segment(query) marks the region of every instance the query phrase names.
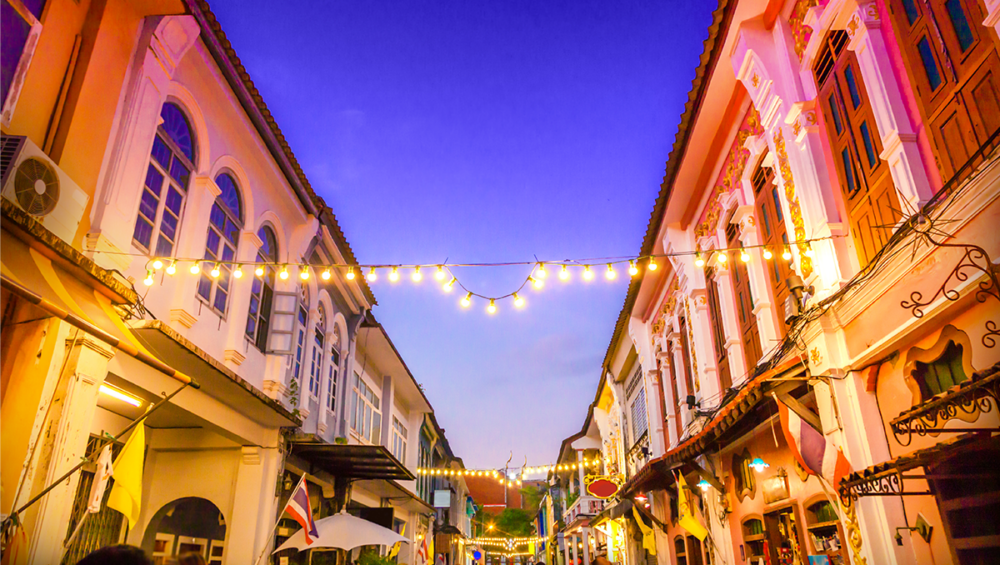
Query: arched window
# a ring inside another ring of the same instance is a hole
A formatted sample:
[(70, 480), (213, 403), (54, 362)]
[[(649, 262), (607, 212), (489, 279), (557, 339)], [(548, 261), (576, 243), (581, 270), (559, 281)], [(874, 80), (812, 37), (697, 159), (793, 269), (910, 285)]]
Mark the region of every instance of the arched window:
[(319, 399), (320, 389), (320, 385), (322, 378), (322, 368), (324, 349), (325, 334), (327, 322), (325, 308), (321, 302), (318, 306), (318, 318), (313, 331), (313, 342), (311, 352), (311, 361), (309, 379), (309, 388), (310, 396), (315, 399)]
[[(265, 351), (270, 324), (271, 311), (275, 284), (273, 267), (265, 267), (263, 271), (263, 276), (254, 276), (251, 293), (246, 330), (246, 334), (259, 350)], [(274, 232), (270, 226), (262, 226), (257, 234), (262, 243), (257, 255), (256, 262), (269, 264), (273, 266), (277, 261), (278, 251), (276, 238)]]
[(302, 369), (306, 345), (306, 326), (308, 318), (308, 312), (309, 298), (308, 287), (304, 282), (300, 287), (300, 297), (297, 309), (297, 327), (295, 343), (295, 353), (293, 371), (294, 369), (293, 378), (297, 380), (301, 389), (303, 372)]
[(171, 103), (165, 103), (161, 112), (162, 123), (158, 128), (154, 140), (133, 234), (133, 241), (137, 246), (158, 257), (168, 257), (172, 256), (178, 232), (180, 219), (193, 165), (194, 145), (188, 120), (177, 106)]
[(326, 404), (329, 412), (335, 412), (337, 379), (339, 374), (340, 364), (341, 331), (339, 326), (334, 323), (333, 335), (330, 346), (330, 358), (327, 379), (328, 379), (327, 388)]
[[(205, 255), (206, 262), (202, 267), (202, 274), (197, 294), (221, 315), (225, 315), (230, 290), (232, 266), (230, 262), (235, 258), (239, 237), (239, 233), (243, 225), (242, 204), (239, 191), (234, 180), (229, 174), (223, 173), (216, 178), (216, 183), (220, 190), (211, 210)], [(219, 277), (213, 277), (212, 272), (216, 263), (219, 261)]]

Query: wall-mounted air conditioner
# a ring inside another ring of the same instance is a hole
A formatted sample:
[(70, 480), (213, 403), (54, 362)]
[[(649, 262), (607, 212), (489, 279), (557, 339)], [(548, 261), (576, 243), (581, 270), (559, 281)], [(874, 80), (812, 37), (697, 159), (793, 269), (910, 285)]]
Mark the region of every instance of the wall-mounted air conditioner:
[(1, 195), (35, 218), (47, 229), (66, 242), (71, 243), (82, 219), (89, 198), (87, 194), (38, 147), (28, 138), (21, 136), (3, 136), (0, 142), (0, 176), (3, 186)]

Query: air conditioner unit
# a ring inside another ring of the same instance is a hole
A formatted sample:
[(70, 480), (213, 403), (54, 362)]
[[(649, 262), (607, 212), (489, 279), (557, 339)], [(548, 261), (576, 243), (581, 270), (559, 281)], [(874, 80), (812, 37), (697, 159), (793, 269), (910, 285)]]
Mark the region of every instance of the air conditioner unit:
[(40, 222), (45, 228), (67, 243), (72, 243), (90, 197), (37, 146), (25, 136), (3, 136), (0, 146), (0, 177), (3, 183), (2, 196), (13, 203)]

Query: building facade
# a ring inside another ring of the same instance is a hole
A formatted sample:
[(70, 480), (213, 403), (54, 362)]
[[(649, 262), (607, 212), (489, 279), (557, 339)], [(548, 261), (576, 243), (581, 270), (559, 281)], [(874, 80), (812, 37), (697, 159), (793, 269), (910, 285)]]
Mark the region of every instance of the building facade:
[[(986, 563), (1000, 559), (993, 496), (1000, 480), (989, 464), (997, 451), (997, 329), (1000, 294), (996, 268), (1000, 240), (991, 228), (1000, 213), (998, 34), (1000, 4), (987, 1), (722, 1), (716, 11), (641, 250), (641, 275), (633, 279), (606, 356), (597, 396), (587, 418), (614, 412), (619, 425), (598, 425), (607, 460), (622, 456), (617, 472), (625, 482), (618, 503), (649, 504), (658, 562), (688, 565), (710, 563), (807, 563), (813, 555), (837, 563)], [(710, 533), (701, 541), (679, 524), (677, 477), (685, 476), (696, 518)], [(815, 474), (840, 450), (853, 472), (834, 483)], [(651, 557), (638, 547), (624, 553), (623, 564)], [(802, 448), (803, 434), (818, 438), (821, 454)], [(797, 428), (785, 431), (780, 413), (784, 410)], [(641, 545), (641, 537), (625, 535), (626, 544)]]

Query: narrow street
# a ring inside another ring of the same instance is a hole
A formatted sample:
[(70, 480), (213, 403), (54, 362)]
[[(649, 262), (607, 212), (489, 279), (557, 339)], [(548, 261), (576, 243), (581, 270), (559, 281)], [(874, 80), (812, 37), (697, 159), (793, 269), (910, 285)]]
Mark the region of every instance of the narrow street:
[(1000, 0), (543, 0), (535, 1), (0, 0), (0, 565), (994, 565), (1000, 559), (1000, 221)]

